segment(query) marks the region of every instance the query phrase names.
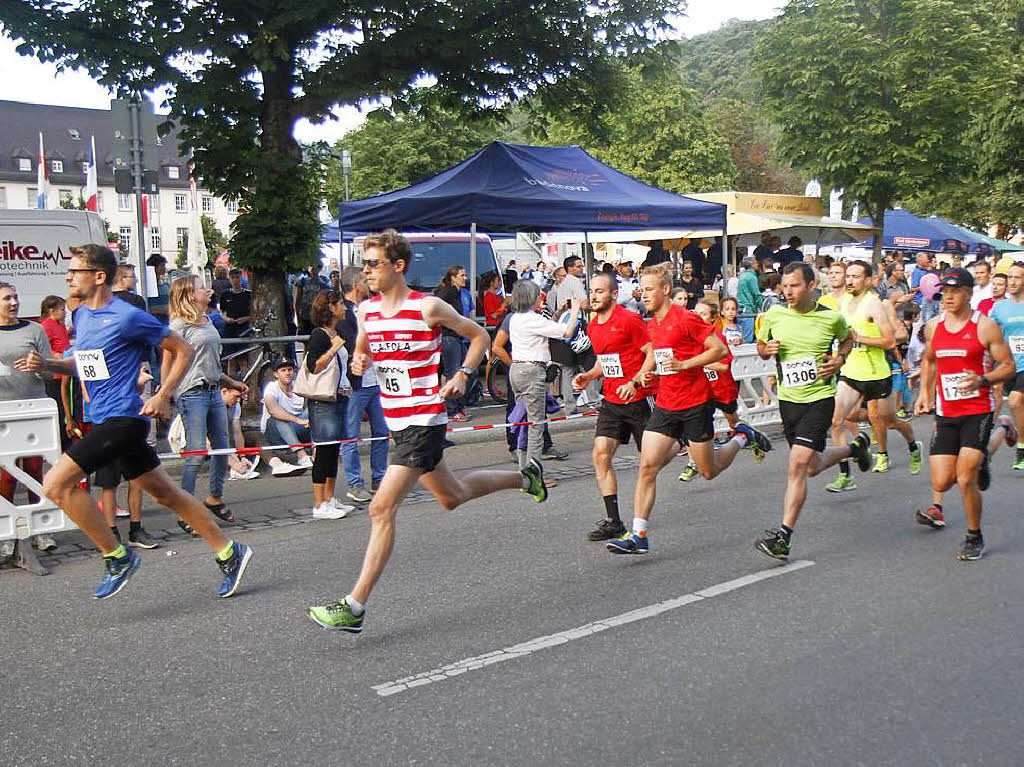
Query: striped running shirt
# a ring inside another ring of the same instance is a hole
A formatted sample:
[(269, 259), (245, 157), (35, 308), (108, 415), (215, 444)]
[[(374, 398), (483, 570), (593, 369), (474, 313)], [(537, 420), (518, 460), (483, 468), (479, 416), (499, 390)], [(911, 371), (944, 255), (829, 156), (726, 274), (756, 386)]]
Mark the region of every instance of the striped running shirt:
[(427, 294), (412, 291), (392, 316), (381, 315), (381, 298), (377, 296), (366, 302), (364, 325), (374, 366), (380, 387), (382, 409), (389, 429), (394, 433), (411, 426), (432, 426), (445, 424), (447, 420), (445, 403), (440, 395), (439, 374), (441, 359), (441, 326), (431, 328), (424, 320), (422, 314), (422, 300)]

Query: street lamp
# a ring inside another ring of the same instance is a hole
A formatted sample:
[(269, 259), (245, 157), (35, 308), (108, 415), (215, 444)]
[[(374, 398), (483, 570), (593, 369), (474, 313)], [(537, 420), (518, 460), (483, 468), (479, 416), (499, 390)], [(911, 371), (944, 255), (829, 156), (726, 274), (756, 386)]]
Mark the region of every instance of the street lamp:
[(349, 180), (351, 168), (351, 155), (348, 149), (342, 150), (341, 161), (344, 179), (345, 191), (345, 202), (349, 201), (350, 196), (349, 191)]

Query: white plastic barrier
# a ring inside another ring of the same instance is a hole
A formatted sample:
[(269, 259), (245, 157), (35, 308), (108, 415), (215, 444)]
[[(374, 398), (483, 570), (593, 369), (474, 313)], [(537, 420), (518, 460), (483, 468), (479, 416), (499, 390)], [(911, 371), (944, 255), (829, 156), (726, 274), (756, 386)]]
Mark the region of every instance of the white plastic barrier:
[[(734, 357), (731, 368), (733, 377), (739, 385), (738, 400), (738, 417), (743, 421), (753, 426), (760, 426), (781, 423), (778, 399), (768, 379), (777, 376), (777, 369), (774, 359), (764, 360), (758, 356), (756, 343), (729, 347)], [(724, 431), (728, 429), (727, 421), (720, 413), (716, 413), (715, 422), (715, 431)]]
[(36, 502), (17, 505), (0, 496), (0, 540), (16, 540), (15, 563), (22, 567), (41, 576), (49, 571), (39, 563), (32, 548), (30, 538), (35, 535), (57, 533), (77, 528), (65, 514), (42, 494), (40, 482), (29, 475), (17, 464), (17, 459), (29, 457), (43, 457), (44, 469), (55, 464), (61, 452), (57, 405), (51, 398), (0, 402), (0, 466), (40, 499)]

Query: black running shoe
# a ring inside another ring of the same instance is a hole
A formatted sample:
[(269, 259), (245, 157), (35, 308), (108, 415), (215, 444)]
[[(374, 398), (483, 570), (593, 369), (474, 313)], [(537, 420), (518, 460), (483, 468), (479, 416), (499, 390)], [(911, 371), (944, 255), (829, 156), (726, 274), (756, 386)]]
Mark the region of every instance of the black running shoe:
[(871, 468), (870, 435), (865, 431), (860, 431), (857, 437), (850, 443), (851, 457), (856, 463), (861, 472), (868, 472)]
[(763, 536), (755, 541), (755, 549), (768, 556), (779, 560), (788, 561), (791, 550), (791, 545), (782, 534), (780, 530), (767, 530)]
[(147, 549), (153, 549), (158, 548), (160, 544), (149, 537), (145, 530), (140, 527), (137, 530), (129, 532), (129, 546)]
[(595, 529), (588, 534), (588, 540), (593, 541), (602, 541), (620, 537), (626, 532), (626, 528), (621, 521), (617, 521), (606, 518), (602, 518), (597, 524)]
[(985, 491), (991, 486), (991, 478), (990, 463), (988, 454), (986, 453), (979, 468), (978, 481), (978, 486), (980, 491)]
[(958, 560), (965, 561), (971, 561), (980, 559), (984, 549), (984, 541), (981, 535), (974, 536), (968, 535), (965, 538), (960, 550), (956, 556)]

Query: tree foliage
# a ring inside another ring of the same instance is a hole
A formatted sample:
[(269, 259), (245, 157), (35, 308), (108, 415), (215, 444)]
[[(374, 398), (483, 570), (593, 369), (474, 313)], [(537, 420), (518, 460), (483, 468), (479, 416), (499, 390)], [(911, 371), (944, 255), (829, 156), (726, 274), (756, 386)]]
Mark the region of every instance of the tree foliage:
[(736, 173), (735, 190), (740, 191), (788, 194), (802, 194), (807, 179), (778, 157), (776, 146), (779, 132), (778, 128), (767, 121), (760, 110), (750, 102), (724, 98), (720, 98), (711, 102), (707, 109), (707, 117), (718, 133), (727, 139)]
[(755, 46), (755, 65), (760, 70), (764, 103), (781, 129), (779, 147), (783, 155), (826, 185), (845, 188), (848, 197), (859, 199), (875, 221), (894, 203), (945, 179), (961, 177), (972, 162), (967, 135), (973, 115), (986, 98), (987, 72), (995, 52), (992, 32), (995, 25), (988, 0), (965, 4), (956, 0), (790, 0), (781, 17), (768, 25)]
[(699, 93), (707, 100), (725, 99), (757, 105), (759, 92), (756, 70), (750, 56), (758, 33), (766, 22), (732, 19), (716, 30), (672, 43), (673, 55), (685, 84)]

